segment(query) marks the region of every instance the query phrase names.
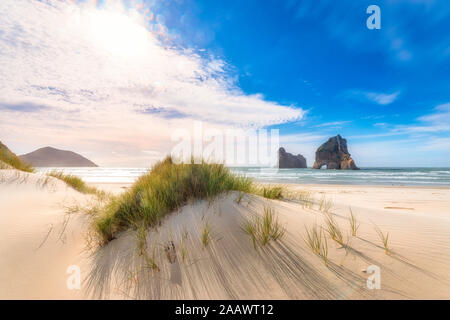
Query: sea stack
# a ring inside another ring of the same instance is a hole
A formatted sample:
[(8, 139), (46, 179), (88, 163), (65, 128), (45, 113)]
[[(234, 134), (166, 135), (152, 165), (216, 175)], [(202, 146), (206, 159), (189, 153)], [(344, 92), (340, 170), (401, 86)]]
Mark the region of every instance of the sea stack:
[(315, 162), (312, 169), (321, 169), (325, 165), (327, 169), (357, 170), (359, 170), (351, 156), (348, 151), (346, 138), (345, 140), (339, 135), (329, 138), (329, 140), (320, 146), (317, 150), (315, 154)]
[(290, 153), (287, 153), (284, 148), (280, 147), (278, 153), (278, 167), (281, 168), (307, 168), (307, 165), (306, 160), (303, 156), (299, 154), (296, 156)]

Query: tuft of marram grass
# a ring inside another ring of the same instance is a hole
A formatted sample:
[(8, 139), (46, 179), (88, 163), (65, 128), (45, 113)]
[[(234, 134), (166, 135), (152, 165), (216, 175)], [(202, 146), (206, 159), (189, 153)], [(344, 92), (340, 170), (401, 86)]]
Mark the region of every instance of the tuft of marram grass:
[(331, 208), (332, 209), (334, 205), (332, 200), (327, 199), (325, 195), (323, 195), (319, 202), (319, 211), (326, 213), (327, 213), (331, 212)]
[(320, 255), (322, 244), (322, 229), (316, 225), (315, 225), (309, 229), (305, 227), (307, 237), (305, 241), (314, 253)]
[(206, 222), (203, 226), (202, 228), (201, 241), (203, 245), (204, 248), (206, 248), (210, 242), (211, 240), (211, 226)]
[(145, 263), (145, 267), (153, 272), (159, 272), (160, 270), (159, 266), (156, 264), (155, 253), (155, 249), (154, 247), (149, 251), (151, 251), (151, 255), (146, 251), (148, 250), (143, 251), (143, 256)]
[(326, 214), (325, 217), (325, 221), (327, 229), (326, 230), (330, 236), (332, 240), (336, 241), (339, 244), (343, 247), (344, 247), (344, 239), (342, 231), (338, 224), (335, 220), (331, 214)]
[(253, 188), (251, 179), (234, 175), (223, 164), (213, 164), (205, 162), (196, 163), (192, 159), (190, 163), (176, 164), (170, 156), (155, 164), (149, 172), (138, 179), (131, 188), (122, 195), (112, 198), (105, 206), (95, 220), (95, 229), (105, 243), (112, 240), (118, 232), (142, 223), (148, 228), (157, 225), (165, 215), (186, 204), (189, 200), (202, 199), (210, 199), (221, 193), (232, 191), (252, 192)]
[[(6, 166), (10, 166), (13, 168), (21, 171), (30, 172), (34, 172), (34, 168), (30, 165), (25, 164), (20, 158), (8, 149), (5, 145), (0, 142), (0, 162), (1, 169), (10, 169)], [(4, 165), (2, 164), (1, 163), (4, 163)]]
[(82, 193), (87, 194), (94, 194), (100, 197), (105, 196), (105, 194), (94, 187), (91, 187), (86, 184), (82, 179), (77, 176), (69, 174), (65, 174), (65, 173), (61, 171), (54, 170), (48, 173), (47, 174), (47, 175), (58, 179), (64, 182), (69, 186), (75, 190)]
[(262, 245), (266, 244), (271, 240), (276, 241), (280, 239), (284, 236), (285, 230), (281, 225), (278, 220), (273, 209), (268, 207), (264, 207), (264, 213), (262, 219), (261, 237), (261, 241)]
[(0, 160), (0, 170), (5, 169), (13, 169), (13, 167)]
[(141, 224), (141, 225), (136, 226), (135, 234), (136, 238), (138, 254), (140, 256), (144, 255), (146, 253), (147, 245), (147, 231), (144, 225)]
[(328, 267), (328, 245), (326, 237), (324, 236), (321, 244), (321, 248), (320, 257), (321, 257), (323, 261), (325, 266)]
[(265, 207), (262, 217), (255, 215), (250, 219), (245, 220), (241, 227), (241, 229), (251, 237), (254, 248), (256, 249), (258, 243), (261, 247), (267, 245), (271, 240), (276, 241), (280, 239), (284, 236), (285, 232), (285, 228), (280, 224), (277, 218), (273, 209), (269, 207)]
[(240, 191), (236, 199), (235, 200), (237, 204), (240, 204), (245, 194), (244, 192)]
[(306, 228), (306, 232), (307, 236), (305, 241), (310, 248), (313, 252), (315, 254), (322, 258), (324, 263), (328, 268), (328, 245), (326, 237), (323, 232), (321, 227), (317, 226), (318, 225), (313, 225), (310, 229)]
[(350, 206), (350, 209), (349, 207), (350, 213), (349, 222), (351, 230), (351, 233), (353, 237), (356, 237), (357, 233), (357, 229), (358, 230), (360, 225), (357, 220), (353, 213), (353, 211)]
[(258, 226), (259, 222), (258, 217), (254, 216), (253, 219), (249, 219), (245, 220), (241, 227), (241, 230), (248, 234), (251, 237), (254, 248), (255, 249), (257, 249), (257, 244), (258, 240), (257, 239)]
[(305, 190), (307, 191), (300, 191), (298, 194), (298, 199), (302, 205), (303, 208), (307, 208), (310, 209), (313, 207), (314, 203), (314, 199), (312, 194), (311, 191)]
[(284, 188), (280, 186), (264, 186), (257, 188), (252, 192), (254, 193), (264, 197), (265, 198), (275, 200), (273, 199), (278, 200), (283, 198)]
[(389, 241), (389, 233), (388, 231), (385, 235), (382, 231), (378, 226), (375, 226), (375, 229), (383, 245), (385, 252), (386, 256), (387, 255), (389, 254), (391, 249), (390, 250)]
[(185, 240), (186, 242), (185, 238), (187, 237), (184, 233), (181, 237), (180, 243), (181, 251), (182, 262), (185, 262), (187, 255), (187, 250)]
[(311, 191), (307, 190), (291, 190), (287, 191), (287, 190), (283, 192), (283, 198), (290, 200), (297, 201), (301, 204), (302, 208), (312, 209), (315, 203), (313, 194)]

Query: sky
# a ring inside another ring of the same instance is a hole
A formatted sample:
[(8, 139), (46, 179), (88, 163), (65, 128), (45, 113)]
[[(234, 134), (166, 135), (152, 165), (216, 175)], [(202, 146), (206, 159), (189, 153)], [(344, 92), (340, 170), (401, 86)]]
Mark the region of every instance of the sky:
[[(136, 1), (55, 1), (1, 0), (0, 6), (0, 140), (20, 155), (48, 145), (77, 152), (103, 166), (147, 166), (168, 153), (173, 143), (171, 136), (176, 128), (192, 128), (193, 121), (202, 121), (204, 126), (224, 130), (228, 128), (256, 128), (279, 129), (281, 145), (289, 152), (303, 154), (312, 167), (315, 149), (330, 137), (339, 134), (347, 139), (352, 156), (360, 167), (387, 166), (450, 167), (450, 2), (441, 0), (334, 1), (330, 0), (242, 1), (158, 0)], [(373, 4), (380, 6), (381, 29), (367, 29), (367, 7)]]

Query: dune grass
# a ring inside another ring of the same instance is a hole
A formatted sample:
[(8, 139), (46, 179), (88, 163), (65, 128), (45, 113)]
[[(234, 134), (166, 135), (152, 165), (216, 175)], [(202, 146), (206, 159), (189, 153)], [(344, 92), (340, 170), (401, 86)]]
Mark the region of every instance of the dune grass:
[(312, 249), (313, 253), (321, 257), (325, 265), (328, 266), (328, 243), (325, 234), (323, 233), (323, 229), (315, 224), (310, 229), (306, 228), (306, 232), (307, 236), (305, 240), (306, 244)]
[(260, 226), (260, 243), (263, 245), (267, 244), (271, 240), (277, 241), (284, 236), (285, 230), (281, 225), (278, 220), (273, 209), (268, 207), (264, 207), (264, 213), (262, 219), (262, 223)]
[(285, 232), (285, 228), (280, 224), (277, 218), (273, 209), (269, 207), (265, 207), (264, 212), (262, 216), (255, 215), (250, 219), (245, 220), (241, 227), (241, 229), (251, 237), (254, 248), (256, 249), (258, 244), (261, 246), (266, 246), (271, 240), (276, 241), (280, 239), (284, 236)]
[(151, 227), (157, 225), (165, 215), (186, 204), (188, 200), (203, 199), (210, 199), (219, 194), (231, 191), (251, 192), (253, 188), (251, 179), (234, 175), (224, 166), (220, 164), (212, 164), (204, 162), (197, 164), (193, 160), (189, 163), (175, 164), (169, 156), (153, 166), (152, 170), (138, 179), (130, 189), (121, 195), (110, 199), (95, 220), (95, 229), (102, 239), (107, 242), (115, 238), (116, 233), (141, 223), (146, 227)]
[(153, 271), (159, 272), (160, 270), (158, 266), (155, 262), (154, 258), (151, 256), (147, 255), (145, 256), (146, 262), (145, 267)]
[(324, 195), (323, 195), (319, 202), (319, 211), (326, 213), (332, 212), (331, 211), (332, 207), (333, 209), (334, 204), (332, 200), (326, 199), (328, 198)]
[(328, 243), (326, 237), (324, 236), (322, 241), (321, 244), (321, 248), (320, 257), (321, 257), (323, 261), (325, 266), (328, 267)]
[(185, 241), (186, 236), (182, 234), (180, 242), (181, 252), (182, 262), (185, 262), (187, 255), (187, 250), (186, 246)]
[(315, 254), (320, 254), (321, 250), (322, 242), (321, 244), (322, 238), (322, 228), (321, 228), (316, 225), (315, 225), (309, 229), (305, 227), (306, 231), (307, 237), (305, 241), (307, 244)]
[(301, 204), (302, 208), (312, 209), (315, 203), (314, 196), (312, 192), (308, 190), (287, 190), (283, 192), (283, 198), (299, 202)]
[(342, 231), (340, 227), (331, 214), (326, 214), (325, 216), (326, 230), (329, 235), (330, 235), (331, 239), (335, 241), (339, 244), (344, 247), (344, 239)]
[[(34, 172), (34, 168), (31, 166), (26, 164), (16, 155), (8, 149), (5, 145), (0, 142), (0, 163), (3, 162), (3, 163), (12, 167), (18, 170), (28, 172)], [(6, 165), (2, 165), (3, 169), (7, 169)]]
[(137, 245), (138, 255), (141, 256), (145, 254), (146, 253), (147, 245), (147, 231), (145, 227), (141, 224), (136, 227), (135, 233)]
[(240, 204), (245, 194), (244, 192), (240, 191), (238, 194), (237, 198), (235, 200), (237, 204)]
[[(50, 181), (48, 178), (49, 177), (53, 177), (63, 181), (69, 186), (78, 191), (85, 194), (94, 194), (100, 197), (105, 197), (107, 193), (102, 192), (95, 188), (87, 186), (85, 182), (80, 178), (74, 175), (65, 174), (61, 171), (54, 170), (48, 173), (47, 172), (47, 177), (42, 180), (41, 183), (42, 187), (46, 186)], [(21, 159), (8, 149), (5, 145), (0, 142), (0, 169), (11, 169), (11, 168), (26, 172), (32, 173), (35, 172), (34, 168), (30, 165), (28, 165), (21, 161)], [(24, 180), (27, 177), (23, 177)]]
[(145, 263), (145, 267), (153, 272), (159, 272), (160, 270), (159, 266), (156, 264), (155, 253), (155, 248), (149, 251), (151, 251), (151, 255), (148, 254), (147, 251), (145, 251), (143, 252), (143, 256)]
[(353, 237), (356, 237), (357, 233), (357, 229), (358, 230), (360, 225), (357, 220), (353, 213), (353, 211), (350, 206), (349, 210), (350, 210), (349, 224), (350, 224), (351, 233)]
[(202, 228), (201, 241), (203, 245), (204, 248), (206, 248), (210, 242), (211, 240), (211, 226), (206, 222), (203, 226)]
[(77, 176), (69, 174), (65, 174), (65, 173), (61, 171), (54, 170), (48, 173), (47, 174), (47, 175), (58, 179), (63, 181), (64, 182), (69, 186), (75, 190), (81, 193), (86, 194), (92, 194), (96, 195), (100, 197), (105, 196), (104, 192), (98, 190), (97, 188), (88, 186), (82, 179)]
[(300, 202), (303, 208), (307, 208), (310, 209), (313, 207), (314, 203), (314, 198), (312, 192), (305, 190), (306, 191), (302, 191), (298, 192), (298, 199)]
[(258, 217), (252, 217), (254, 218), (245, 220), (241, 227), (241, 230), (248, 234), (251, 238), (254, 248), (255, 249), (257, 249), (257, 244), (258, 242), (257, 237), (258, 221), (259, 223)]
[(377, 226), (375, 226), (375, 229), (383, 245), (384, 250), (386, 255), (390, 255), (389, 254), (391, 250), (389, 244), (389, 233), (384, 234), (381, 229)]
[(278, 200), (283, 198), (284, 188), (280, 186), (272, 186), (268, 185), (270, 186), (264, 186), (257, 188), (252, 192), (254, 193), (263, 196), (264, 198), (271, 199), (276, 199)]
[(2, 161), (0, 161), (0, 169), (12, 169), (12, 168), (11, 166), (7, 164)]

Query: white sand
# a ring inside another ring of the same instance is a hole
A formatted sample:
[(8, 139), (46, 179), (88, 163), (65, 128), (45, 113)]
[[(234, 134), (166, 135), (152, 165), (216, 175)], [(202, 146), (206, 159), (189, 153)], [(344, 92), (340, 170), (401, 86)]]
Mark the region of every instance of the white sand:
[(20, 173), (14, 170), (0, 170), (0, 288), (0, 299), (65, 299), (82, 298), (81, 291), (67, 290), (66, 283), (67, 276), (66, 271), (69, 265), (82, 265), (81, 255), (85, 247), (84, 233), (86, 217), (67, 214), (68, 207), (80, 202), (87, 201), (86, 197), (69, 188), (62, 182), (56, 179), (37, 174)]
[[(160, 227), (148, 232), (144, 255), (138, 254), (136, 233), (130, 230), (88, 256), (85, 251), (89, 217), (73, 213), (65, 229), (64, 224), (67, 210), (63, 206), (90, 201), (90, 197), (79, 194), (58, 181), (53, 181), (54, 186), (36, 187), (40, 176), (27, 173), (28, 181), (12, 181), (13, 171), (0, 170), (0, 284), (0, 298), (80, 298), (209, 299), (213, 298), (238, 299), (373, 299), (450, 298), (450, 189), (432, 188), (325, 186), (290, 186), (314, 191), (316, 200), (324, 194), (334, 202), (335, 219), (346, 233), (350, 227), (347, 220), (350, 205), (361, 224), (357, 237), (352, 237), (348, 252), (329, 239), (329, 267), (305, 245), (305, 227), (323, 223), (323, 215), (316, 208), (307, 209), (294, 202), (266, 200), (255, 196), (245, 196), (239, 205), (236, 201), (237, 193), (221, 197), (212, 202), (202, 201), (190, 204), (165, 219)], [(250, 237), (239, 228), (244, 218), (254, 214), (260, 214), (265, 206), (273, 208), (287, 231), (282, 240), (255, 250)], [(67, 267), (74, 264), (81, 266), (83, 283), (80, 290), (67, 290)], [(370, 264), (381, 267), (381, 290), (368, 290), (365, 284), (369, 275), (364, 272)], [(385, 254), (374, 228), (374, 223), (390, 235), (391, 255)], [(202, 243), (201, 234), (206, 222), (211, 228), (211, 241), (205, 248)], [(111, 191), (120, 192), (121, 186), (101, 186)], [(165, 248), (171, 241), (174, 245), (167, 256)], [(156, 265), (152, 269), (150, 257)]]

